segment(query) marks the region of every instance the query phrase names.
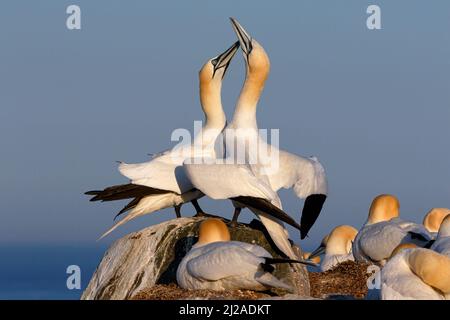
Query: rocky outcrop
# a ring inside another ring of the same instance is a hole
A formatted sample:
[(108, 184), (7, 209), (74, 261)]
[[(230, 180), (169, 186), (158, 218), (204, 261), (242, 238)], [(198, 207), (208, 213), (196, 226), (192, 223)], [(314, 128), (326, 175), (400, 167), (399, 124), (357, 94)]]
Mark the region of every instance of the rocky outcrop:
[[(195, 242), (199, 224), (204, 218), (180, 218), (161, 223), (130, 234), (118, 240), (108, 249), (83, 294), (81, 299), (130, 299), (142, 290), (150, 288), (156, 284), (165, 284), (176, 283), (176, 271), (179, 263)], [(276, 257), (280, 256), (273, 244), (267, 240), (266, 231), (258, 221), (254, 220), (250, 225), (240, 224), (236, 227), (230, 229), (232, 240), (235, 240), (257, 244), (263, 247)], [(291, 284), (295, 289), (294, 295), (309, 296), (309, 281), (307, 272), (305, 267), (297, 264), (293, 265), (282, 264), (276, 266), (275, 275), (287, 284)], [(300, 253), (300, 248), (294, 247)]]

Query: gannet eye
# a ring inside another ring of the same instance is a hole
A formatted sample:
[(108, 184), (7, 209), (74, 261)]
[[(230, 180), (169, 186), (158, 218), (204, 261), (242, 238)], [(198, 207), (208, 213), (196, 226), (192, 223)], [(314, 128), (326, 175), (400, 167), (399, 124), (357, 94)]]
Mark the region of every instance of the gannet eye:
[(217, 57), (216, 59), (212, 60), (211, 62), (214, 67), (217, 65), (218, 61)]

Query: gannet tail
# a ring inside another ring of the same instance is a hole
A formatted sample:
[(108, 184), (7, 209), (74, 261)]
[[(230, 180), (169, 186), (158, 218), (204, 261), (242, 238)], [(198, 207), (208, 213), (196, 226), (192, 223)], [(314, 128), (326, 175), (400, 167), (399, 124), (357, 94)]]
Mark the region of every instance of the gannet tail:
[(158, 194), (162, 194), (170, 192), (170, 191), (153, 188), (146, 186), (133, 184), (129, 183), (130, 184), (117, 185), (106, 188), (102, 190), (94, 190), (85, 192), (86, 195), (90, 195), (95, 196), (90, 199), (90, 201), (111, 201), (127, 199), (134, 198), (141, 198), (145, 196)]
[(294, 292), (294, 288), (291, 286), (286, 284), (280, 280), (278, 279), (270, 273), (266, 272), (265, 271), (262, 275), (255, 277), (256, 280), (262, 284), (269, 287), (277, 288), (281, 288), (287, 290), (291, 292)]

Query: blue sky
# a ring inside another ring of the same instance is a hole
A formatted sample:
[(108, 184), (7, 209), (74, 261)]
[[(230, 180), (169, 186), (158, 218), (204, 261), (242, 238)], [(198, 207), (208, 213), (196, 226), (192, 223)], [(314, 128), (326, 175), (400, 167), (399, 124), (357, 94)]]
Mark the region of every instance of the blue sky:
[[(290, 1), (237, 1), (215, 2), (205, 1), (47, 1), (3, 1), (0, 7), (0, 133), (1, 201), (0, 246), (35, 245), (97, 246), (96, 239), (112, 225), (112, 218), (123, 204), (92, 204), (82, 192), (127, 181), (117, 172), (115, 161), (139, 162), (147, 159), (147, 154), (171, 147), (170, 134), (176, 128), (193, 129), (193, 121), (203, 119), (199, 105), (197, 72), (206, 60), (221, 52), (236, 40), (228, 19), (232, 15), (262, 44), (270, 56), (272, 69), (258, 108), (258, 121), (261, 128), (280, 128), (280, 146), (297, 154), (318, 156), (328, 172), (329, 198), (321, 216), (302, 245), (310, 249), (336, 224), (350, 224), (358, 228), (365, 221), (372, 198), (381, 193), (392, 193), (399, 196), (403, 218), (419, 222), (431, 207), (450, 207), (450, 147), (450, 89), (450, 3), (442, 1), (430, 5), (423, 1), (345, 1)], [(239, 54), (232, 62), (223, 87), (223, 101), (227, 116), (231, 117), (244, 75), (243, 59)], [(101, 242), (103, 246), (126, 233), (175, 217), (171, 209), (132, 221)], [(65, 9), (70, 4), (80, 5), (82, 12), (82, 30), (67, 31)], [(377, 3), (382, 9), (382, 30), (370, 31), (366, 28), (366, 7)], [(284, 209), (298, 219), (303, 203), (289, 191), (281, 191)], [(232, 204), (202, 199), (199, 203), (209, 212), (231, 217)], [(185, 216), (195, 213), (189, 204), (182, 211)], [(293, 239), (299, 239), (298, 233), (290, 228)], [(242, 218), (247, 221), (253, 217), (247, 212)]]

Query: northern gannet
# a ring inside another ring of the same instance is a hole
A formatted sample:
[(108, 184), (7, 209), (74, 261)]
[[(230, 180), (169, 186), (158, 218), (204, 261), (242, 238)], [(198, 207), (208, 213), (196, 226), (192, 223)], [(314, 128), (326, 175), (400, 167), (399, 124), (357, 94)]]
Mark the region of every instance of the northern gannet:
[(120, 163), (119, 168), (120, 173), (131, 180), (129, 184), (114, 186), (98, 191), (90, 191), (85, 194), (94, 196), (90, 201), (108, 201), (128, 199), (133, 199), (116, 216), (130, 210), (126, 217), (119, 221), (100, 238), (105, 236), (119, 226), (136, 217), (169, 207), (174, 207), (179, 218), (181, 205), (187, 202), (192, 202), (199, 216), (203, 213), (196, 200), (203, 196), (202, 192), (194, 188), (186, 176), (182, 167), (183, 162), (186, 158), (202, 156), (216, 158), (215, 143), (217, 138), (225, 126), (226, 120), (221, 101), (221, 91), (222, 81), (229, 64), (239, 47), (239, 42), (236, 42), (223, 53), (205, 63), (199, 73), (200, 100), (206, 122), (191, 144), (187, 145), (177, 146), (170, 150), (154, 156), (149, 162), (134, 164)]
[(204, 163), (193, 163), (192, 159), (188, 159), (183, 166), (188, 177), (195, 188), (201, 191), (209, 197), (216, 200), (221, 199), (227, 199), (231, 200), (236, 208), (247, 207), (258, 216), (265, 227), (276, 246), (287, 256), (292, 259), (298, 258), (294, 251), (290, 242), (288, 232), (284, 226), (283, 221), (300, 230), (300, 226), (287, 214), (281, 209), (281, 202), (276, 192), (273, 191), (268, 183), (262, 177), (258, 178), (252, 171), (252, 166), (244, 164), (230, 164), (221, 162), (216, 163), (214, 158), (210, 160), (203, 158)]
[(280, 263), (299, 263), (310, 264), (305, 261), (298, 261), (287, 259), (275, 259), (263, 248), (257, 245), (236, 241), (230, 241), (230, 234), (227, 227), (223, 221), (218, 219), (207, 219), (201, 223), (199, 230), (199, 237), (198, 241), (180, 262), (177, 271), (177, 281), (179, 286), (185, 289), (199, 289), (222, 290), (244, 289), (260, 291), (272, 288), (282, 288), (288, 290), (293, 290), (290, 286), (277, 279), (272, 273), (274, 269), (273, 264)]
[(441, 224), (445, 217), (450, 214), (450, 209), (444, 208), (433, 208), (426, 214), (423, 220), (423, 224), (428, 231), (434, 236), (436, 236), (439, 230)]
[(418, 248), (414, 245), (408, 244), (400, 244), (394, 251), (391, 257), (381, 271), (381, 300), (441, 300), (450, 299), (450, 258), (428, 249)]
[(345, 225), (341, 225), (334, 228), (322, 241), (319, 247), (311, 253), (310, 258), (311, 259), (318, 257), (322, 254), (325, 253), (320, 265), (321, 271), (326, 271), (345, 261), (355, 261), (352, 252), (352, 244), (358, 232), (356, 229), (351, 226)]
[[(246, 64), (246, 78), (236, 106), (233, 118), (225, 130), (226, 140), (226, 150), (231, 152), (233, 157), (239, 157), (240, 150), (245, 150), (245, 162), (256, 166), (254, 172), (259, 176), (266, 176), (272, 189), (276, 192), (282, 188), (293, 188), (294, 193), (300, 198), (305, 200), (301, 217), (301, 239), (305, 238), (321, 211), (327, 195), (327, 181), (324, 168), (316, 157), (306, 158), (279, 149), (263, 140), (259, 134), (256, 117), (256, 108), (270, 70), (270, 60), (262, 46), (246, 32), (236, 19), (230, 18), (235, 32), (240, 42)], [(241, 208), (237, 206), (232, 220), (237, 221)], [(237, 147), (237, 154), (233, 153)]]
[(421, 247), (428, 244), (432, 237), (423, 225), (405, 221), (399, 218), (399, 210), (400, 206), (397, 197), (390, 195), (379, 195), (373, 201), (370, 208), (368, 218), (365, 224), (359, 231), (353, 243), (352, 251), (356, 261), (372, 263), (383, 266), (391, 255), (394, 249), (401, 243), (414, 243)]
[(442, 222), (439, 229), (436, 239), (433, 244), (432, 244), (430, 249), (447, 256), (450, 258), (450, 215), (447, 215)]

